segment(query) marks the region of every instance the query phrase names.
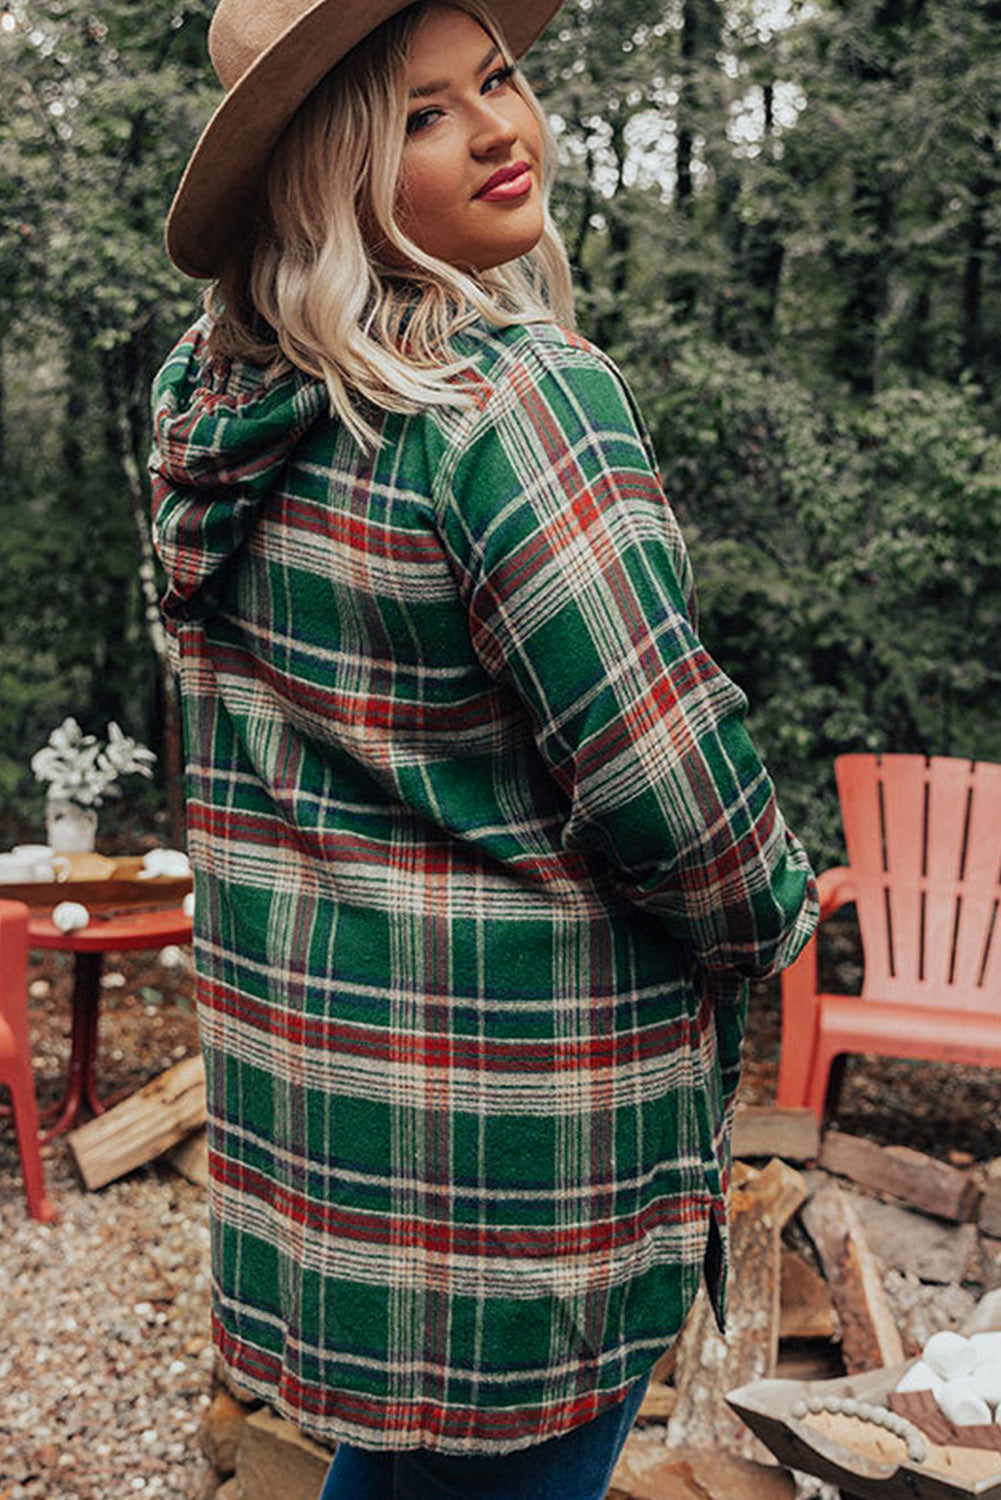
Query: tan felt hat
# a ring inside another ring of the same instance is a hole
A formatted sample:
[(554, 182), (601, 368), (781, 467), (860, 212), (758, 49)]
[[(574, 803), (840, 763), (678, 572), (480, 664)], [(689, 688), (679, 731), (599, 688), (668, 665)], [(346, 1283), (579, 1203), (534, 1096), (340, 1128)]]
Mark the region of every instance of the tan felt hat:
[[(218, 275), (246, 224), (269, 157), (285, 127), (319, 80), (376, 27), (411, 4), (414, 0), (220, 0), (209, 30), (209, 49), (213, 65), (226, 93), (198, 141), (176, 193), (166, 223), (166, 246), (172, 261), (189, 276), (206, 279)], [(560, 8), (563, 0), (492, 0), (491, 9), (516, 57), (522, 57)]]

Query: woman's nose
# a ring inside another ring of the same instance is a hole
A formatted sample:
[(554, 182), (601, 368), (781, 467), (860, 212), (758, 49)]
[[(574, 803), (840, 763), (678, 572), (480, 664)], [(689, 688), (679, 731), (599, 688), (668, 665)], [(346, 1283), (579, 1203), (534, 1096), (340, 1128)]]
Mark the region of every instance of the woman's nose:
[(471, 146), (474, 154), (479, 156), (491, 154), (499, 148), (512, 146), (518, 140), (518, 131), (513, 122), (500, 111), (492, 106), (487, 99), (480, 101), (472, 137)]

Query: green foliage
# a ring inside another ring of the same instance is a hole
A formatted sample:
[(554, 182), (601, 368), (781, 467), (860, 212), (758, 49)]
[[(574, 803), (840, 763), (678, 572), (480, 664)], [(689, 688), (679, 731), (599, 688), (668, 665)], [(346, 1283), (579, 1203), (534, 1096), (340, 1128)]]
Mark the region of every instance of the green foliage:
[(146, 412), (149, 378), (176, 330), (190, 316), (194, 289), (170, 267), (162, 248), (162, 217), (190, 143), (207, 111), (203, 52), (209, 5), (194, 6), (172, 20), (153, 7), (115, 0), (95, 10), (77, 0), (54, 4), (11, 3), (0, 39), (4, 86), (0, 93), (0, 350), (3, 360), (0, 472), (5, 512), (5, 563), (0, 578), (0, 797), (35, 807), (40, 799), (26, 765), (53, 725), (72, 714), (88, 729), (115, 718), (143, 740), (157, 737), (157, 663), (145, 632), (137, 573), (136, 523), (128, 502), (126, 463), (141, 461), (148, 445)]
[[(583, 328), (620, 360), (641, 402), (694, 557), (706, 643), (751, 697), (753, 725), (791, 818), (820, 864), (841, 857), (831, 761), (849, 748), (1001, 757), (996, 709), (1001, 666), (998, 537), (1001, 515), (1001, 81), (998, 0), (789, 0), (788, 25), (759, 0), (569, 0), (529, 63), (557, 132), (562, 168), (553, 209), (575, 261)], [(147, 450), (146, 393), (154, 368), (195, 308), (197, 290), (171, 269), (162, 248), (162, 218), (186, 157), (217, 95), (204, 48), (212, 0), (165, 12), (147, 0), (9, 0), (0, 34), (0, 466), (5, 528), (0, 584), (0, 804), (41, 805), (26, 765), (53, 725), (71, 714), (88, 730), (112, 720), (159, 749), (158, 667), (143, 623), (129, 473)]]
[(1001, 687), (1001, 560), (994, 540), (1001, 530), (1001, 440), (984, 428), (976, 390), (941, 386), (891, 389), (863, 408), (821, 407), (803, 384), (757, 369), (747, 358), (681, 336), (653, 349), (659, 321), (652, 316), (619, 351), (651, 428), (666, 486), (688, 539), (699, 585), (702, 633), (710, 650), (750, 695), (752, 729), (783, 792), (783, 802), (818, 860), (830, 864), (842, 857), (832, 771), (833, 757), (849, 750), (958, 754), (1001, 761), (1001, 728), (992, 707)]

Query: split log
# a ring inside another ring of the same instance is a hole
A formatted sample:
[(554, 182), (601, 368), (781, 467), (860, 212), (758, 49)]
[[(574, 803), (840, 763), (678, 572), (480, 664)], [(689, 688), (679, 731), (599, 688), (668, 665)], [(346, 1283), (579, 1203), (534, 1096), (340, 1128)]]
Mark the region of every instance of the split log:
[(820, 1131), (816, 1115), (809, 1108), (780, 1108), (739, 1105), (735, 1112), (732, 1142), (733, 1156), (740, 1159), (778, 1157), (791, 1162), (815, 1161), (820, 1153)]
[(187, 1180), (200, 1187), (207, 1187), (209, 1180), (208, 1147), (206, 1131), (204, 1126), (189, 1134), (166, 1152), (166, 1159), (172, 1169)]
[(650, 1423), (666, 1423), (674, 1412), (677, 1402), (677, 1393), (673, 1387), (652, 1378), (648, 1386), (636, 1420), (639, 1424)]
[(779, 1334), (781, 1340), (833, 1339), (839, 1335), (839, 1325), (831, 1293), (824, 1279), (803, 1256), (787, 1248), (783, 1248), (781, 1259), (781, 1314)]
[(206, 1121), (206, 1102), (204, 1066), (200, 1055), (187, 1058), (114, 1107), (70, 1133), (68, 1140), (87, 1189), (99, 1188), (157, 1157)]
[(842, 1191), (831, 1183), (813, 1196), (803, 1211), (802, 1222), (817, 1251), (841, 1322), (843, 1359), (848, 1375), (903, 1362), (903, 1345), (887, 1301), (878, 1265), (869, 1247), (856, 1212)]
[(731, 1212), (731, 1274), (726, 1339), (719, 1334), (704, 1287), (678, 1341), (675, 1380), (678, 1401), (669, 1428), (670, 1443), (737, 1454), (745, 1458), (772, 1462), (761, 1444), (726, 1404), (725, 1395), (732, 1388), (774, 1375), (777, 1361), (780, 1314), (780, 1265), (782, 1228), (807, 1197), (807, 1186), (800, 1175), (776, 1157), (762, 1171), (743, 1175), (743, 1182), (733, 1190)]
[(846, 1177), (863, 1186), (890, 1194), (927, 1214), (959, 1222), (968, 1221), (976, 1217), (979, 1190), (971, 1174), (906, 1146), (882, 1147), (867, 1140), (832, 1130), (826, 1133), (820, 1158), (820, 1165), (828, 1171)]
[(801, 1382), (806, 1381), (825, 1381), (844, 1377), (846, 1373), (839, 1344), (829, 1339), (803, 1340), (780, 1345), (778, 1362), (775, 1374), (777, 1379)]

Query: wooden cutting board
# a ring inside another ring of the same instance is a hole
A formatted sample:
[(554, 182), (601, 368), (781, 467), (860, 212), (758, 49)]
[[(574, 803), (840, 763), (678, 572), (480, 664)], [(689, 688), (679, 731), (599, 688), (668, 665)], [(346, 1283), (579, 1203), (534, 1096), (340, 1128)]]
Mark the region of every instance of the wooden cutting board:
[[(1001, 1454), (980, 1452), (968, 1457), (975, 1450), (929, 1446), (924, 1463), (907, 1460), (881, 1461), (810, 1426), (812, 1418), (798, 1419), (791, 1413), (796, 1401), (815, 1395), (849, 1396), (878, 1405), (884, 1404), (909, 1362), (900, 1365), (827, 1381), (762, 1380), (729, 1392), (725, 1399), (785, 1467), (816, 1476), (857, 1500), (963, 1500), (974, 1495), (980, 1500), (1001, 1500)], [(975, 1467), (983, 1471), (977, 1479), (969, 1476)]]

